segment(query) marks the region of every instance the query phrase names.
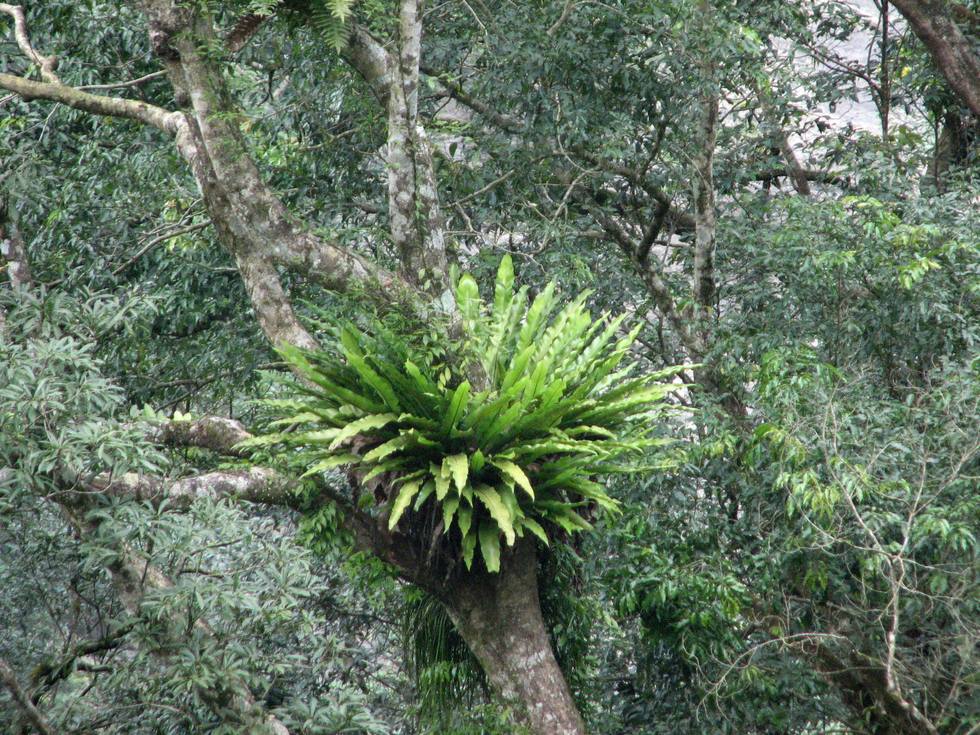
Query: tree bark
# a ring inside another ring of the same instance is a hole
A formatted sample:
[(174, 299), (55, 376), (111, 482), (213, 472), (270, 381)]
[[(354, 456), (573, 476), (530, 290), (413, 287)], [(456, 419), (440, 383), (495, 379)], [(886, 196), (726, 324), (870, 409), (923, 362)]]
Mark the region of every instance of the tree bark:
[(951, 4), (938, 0), (891, 0), (891, 4), (895, 6), (908, 22), (915, 35), (923, 42), (937, 66), (955, 92), (974, 115), (980, 116), (980, 60), (974, 52), (970, 41), (954, 20), (949, 9)]
[(473, 571), (455, 582), (448, 591), (447, 607), (457, 629), (480, 662), (490, 682), (500, 697), (515, 710), (518, 720), (536, 735), (584, 735), (585, 727), (564, 677), (558, 665), (542, 618), (537, 585), (537, 560), (533, 541), (525, 539), (518, 542), (510, 554), (502, 559), (499, 574)]

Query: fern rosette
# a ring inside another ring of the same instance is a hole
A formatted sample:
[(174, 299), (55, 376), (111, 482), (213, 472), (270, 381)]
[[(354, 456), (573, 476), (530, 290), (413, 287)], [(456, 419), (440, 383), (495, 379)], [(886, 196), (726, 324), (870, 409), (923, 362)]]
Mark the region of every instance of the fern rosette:
[(614, 512), (618, 504), (595, 478), (632, 468), (626, 460), (666, 441), (653, 434), (667, 405), (665, 397), (680, 386), (668, 380), (679, 368), (641, 375), (627, 358), (639, 328), (622, 335), (625, 316), (593, 318), (585, 306), (587, 292), (560, 309), (552, 283), (529, 303), (526, 287), (515, 291), (512, 261), (506, 256), (499, 266), (492, 305), (482, 302), (475, 279), (465, 274), (457, 281), (456, 300), (462, 320), (462, 335), (452, 341), (458, 364), (444, 366), (381, 328), (367, 332), (348, 326), (339, 330), (339, 350), (335, 353), (282, 349), (282, 354), (309, 383), (296, 388), (298, 398), (269, 403), (291, 413), (275, 422), (290, 429), (251, 442), (293, 448), (309, 476), (346, 465), (362, 488), (379, 490), (362, 496), (367, 503), (379, 498), (390, 530), (427, 536), (441, 524), (441, 532), (470, 569), (478, 548), (488, 571), (499, 571), (501, 547), (530, 532), (545, 544), (557, 528), (571, 534), (591, 527), (586, 517), (593, 508)]

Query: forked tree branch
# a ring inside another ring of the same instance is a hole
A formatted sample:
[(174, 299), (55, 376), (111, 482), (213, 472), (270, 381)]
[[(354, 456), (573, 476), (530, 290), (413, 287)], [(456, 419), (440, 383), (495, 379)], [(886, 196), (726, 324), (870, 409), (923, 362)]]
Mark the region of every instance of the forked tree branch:
[(54, 56), (45, 56), (39, 53), (33, 48), (29, 36), (23, 6), (0, 3), (0, 12), (11, 16), (14, 22), (14, 36), (17, 44), (22, 53), (37, 65), (44, 80), (51, 83), (60, 84), (60, 80), (55, 72), (59, 60)]
[(33, 728), (42, 735), (55, 735), (55, 731), (31, 701), (21, 687), (13, 670), (5, 660), (0, 659), (0, 682), (9, 692), (16, 705)]
[(26, 101), (39, 99), (59, 103), (92, 114), (130, 119), (147, 124), (171, 135), (176, 135), (183, 120), (183, 113), (173, 112), (141, 101), (93, 94), (56, 82), (39, 82), (0, 72), (0, 87), (16, 94)]

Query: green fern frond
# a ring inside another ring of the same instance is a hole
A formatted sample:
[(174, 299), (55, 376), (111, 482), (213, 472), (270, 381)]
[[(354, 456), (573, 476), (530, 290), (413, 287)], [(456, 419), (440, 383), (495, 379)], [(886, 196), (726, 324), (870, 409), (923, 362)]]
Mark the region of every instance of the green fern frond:
[(312, 5), (310, 13), (310, 23), (315, 30), (329, 47), (338, 52), (344, 48), (348, 42), (350, 30), (348, 21), (355, 0), (316, 0)]
[[(511, 546), (527, 532), (547, 544), (558, 532), (570, 534), (591, 528), (588, 518), (595, 510), (614, 514), (619, 507), (598, 479), (621, 470), (666, 440), (651, 431), (668, 407), (667, 396), (681, 386), (671, 381), (680, 368), (642, 376), (628, 358), (637, 330), (621, 335), (625, 317), (592, 316), (586, 307), (587, 293), (559, 309), (553, 283), (528, 304), (525, 288), (515, 290), (513, 265), (507, 256), (500, 263), (491, 304), (483, 301), (473, 277), (462, 275), (456, 293), (464, 334), (446, 350), (464, 358), (449, 368), (380, 326), (366, 331), (348, 325), (337, 329), (337, 351), (308, 352), (286, 347), (280, 353), (312, 386), (294, 386), (296, 396), (267, 403), (278, 418), (269, 425), (295, 427), (252, 440), (252, 446), (278, 445), (290, 449), (289, 460), (302, 462), (308, 477), (345, 464), (362, 483), (379, 481), (385, 498), (378, 510), (391, 529), (431, 544), (432, 530), (440, 523), (447, 552), (470, 569), (478, 553), (488, 571), (498, 571), (502, 545)], [(472, 386), (470, 360), (479, 362), (487, 384)]]

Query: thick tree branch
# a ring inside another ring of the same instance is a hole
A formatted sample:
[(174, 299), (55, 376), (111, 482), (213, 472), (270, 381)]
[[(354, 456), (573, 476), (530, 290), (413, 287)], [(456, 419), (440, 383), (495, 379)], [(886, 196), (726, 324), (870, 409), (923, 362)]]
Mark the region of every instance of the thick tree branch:
[(388, 108), (388, 98), (392, 81), (392, 60), (381, 42), (377, 39), (365, 28), (355, 23), (352, 27), (347, 46), (342, 51), (343, 58), (360, 74), (375, 94), (384, 109)]
[(203, 448), (226, 456), (244, 456), (244, 453), (237, 449), (238, 444), (251, 436), (239, 421), (219, 416), (207, 416), (191, 421), (169, 420), (153, 427), (148, 436), (151, 441), (164, 445), (179, 447), (194, 447)]
[(445, 247), (445, 225), (440, 203), (430, 143), (418, 116), (418, 92), (422, 23), (417, 0), (403, 0), (399, 6), (399, 19), (395, 53), (390, 53), (364, 28), (355, 24), (343, 55), (365, 80), (387, 112), (388, 131), (385, 155), (387, 165), (389, 230), (400, 257), (402, 277), (417, 286), (428, 283), (430, 293), (437, 296), (448, 288), (448, 264)]
[(38, 99), (56, 102), (92, 114), (130, 119), (150, 125), (171, 135), (176, 134), (182, 122), (183, 115), (140, 101), (93, 94), (55, 82), (37, 82), (9, 74), (0, 73), (0, 88), (8, 90), (28, 101)]
[(120, 646), (126, 635), (135, 628), (135, 621), (119, 626), (102, 637), (97, 639), (84, 641), (75, 646), (71, 652), (59, 658), (50, 660), (38, 665), (31, 673), (31, 682), (34, 687), (40, 688), (31, 695), (32, 701), (36, 704), (45, 691), (53, 687), (56, 683), (69, 677), (76, 668), (76, 662), (83, 657), (98, 653), (109, 651)]
[[(57, 59), (53, 56), (45, 56), (37, 52), (30, 43), (23, 9), (19, 6), (0, 3), (0, 13), (6, 13), (14, 19), (14, 35), (20, 51), (39, 67), (44, 81), (39, 82), (0, 72), (0, 87), (12, 92), (26, 100), (41, 99), (64, 104), (73, 108), (99, 115), (133, 119), (155, 127), (172, 135), (176, 134), (182, 119), (181, 115), (141, 101), (95, 95), (63, 84), (54, 70), (57, 66)], [(93, 88), (108, 88), (115, 85), (101, 85)], [(128, 84), (133, 84), (146, 80), (142, 79)]]
[(75, 500), (67, 499), (66, 504), (84, 503), (94, 493), (112, 497), (146, 500), (156, 503), (167, 502), (170, 507), (180, 510), (186, 509), (197, 500), (206, 499), (214, 500), (231, 499), (254, 503), (298, 509), (300, 504), (294, 492), (297, 486), (296, 481), (273, 470), (259, 467), (240, 470), (216, 471), (168, 482), (152, 477), (130, 473), (115, 477), (101, 475), (89, 483), (89, 491), (80, 494)]
[[(154, 45), (161, 53), (179, 94), (187, 94), (193, 103), (193, 115), (169, 111), (141, 101), (96, 95), (61, 84), (52, 72), (44, 83), (0, 73), (0, 86), (28, 100), (45, 99), (93, 114), (126, 118), (146, 123), (176, 137), (179, 150), (194, 172), (220, 240), (237, 259), (262, 328), (274, 344), (288, 342), (309, 347), (314, 343), (292, 314), (275, 269), (276, 265), (294, 270), (334, 290), (345, 290), (356, 284), (379, 285), (378, 292), (395, 300), (413, 299), (411, 289), (390, 274), (355, 255), (318, 238), (288, 212), (279, 199), (264, 185), (234, 122), (237, 112), (231, 104), (219, 69), (198, 52), (199, 44), (213, 35), (209, 23), (192, 15), (187, 9), (176, 10), (168, 0), (151, 0), (147, 5)], [(21, 22), (19, 35), (26, 40), (26, 30)], [(31, 46), (25, 40), (22, 50)]]
[(12, 669), (5, 660), (0, 659), (0, 681), (8, 690), (16, 705), (33, 728), (42, 735), (55, 735), (55, 732), (46, 719), (37, 709), (22, 689)]
[(27, 27), (25, 15), (22, 6), (0, 3), (0, 12), (11, 16), (14, 22), (14, 34), (15, 40), (21, 52), (29, 59), (38, 66), (43, 79), (49, 83), (60, 84), (60, 80), (55, 72), (58, 64), (57, 56), (45, 56), (37, 52), (31, 44)]
[(913, 31), (925, 45), (939, 69), (957, 94), (974, 115), (980, 116), (980, 60), (975, 53), (973, 46), (950, 13), (950, 7), (957, 7), (956, 3), (949, 3), (942, 0), (890, 0), (905, 18)]

